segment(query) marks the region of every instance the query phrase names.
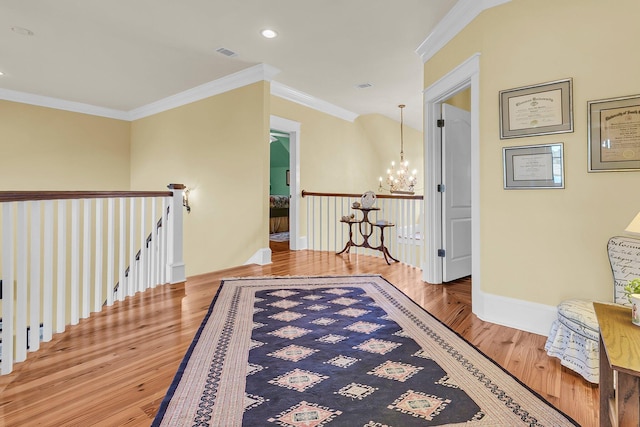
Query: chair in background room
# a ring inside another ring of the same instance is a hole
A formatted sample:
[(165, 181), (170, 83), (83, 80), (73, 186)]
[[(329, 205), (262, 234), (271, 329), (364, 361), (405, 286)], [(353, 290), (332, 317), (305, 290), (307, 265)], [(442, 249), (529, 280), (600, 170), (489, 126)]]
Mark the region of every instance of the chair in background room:
[[(553, 323), (545, 345), (545, 349), (548, 355), (559, 358), (562, 365), (578, 373), (591, 383), (599, 383), (599, 328), (592, 301), (583, 299), (570, 299), (561, 302), (558, 306), (558, 317)], [(613, 275), (613, 303), (631, 306), (624, 291), (624, 287), (630, 280), (640, 277), (640, 240), (626, 237), (617, 236), (609, 239), (607, 249)]]

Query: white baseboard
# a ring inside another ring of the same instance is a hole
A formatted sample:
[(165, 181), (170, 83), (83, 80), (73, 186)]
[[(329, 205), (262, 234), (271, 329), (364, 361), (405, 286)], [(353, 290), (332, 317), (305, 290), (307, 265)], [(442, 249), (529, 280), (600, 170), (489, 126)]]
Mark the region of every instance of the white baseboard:
[(307, 237), (305, 236), (300, 236), (298, 239), (298, 243), (296, 249), (294, 250), (304, 250), (308, 249), (307, 244)]
[(266, 265), (271, 263), (271, 248), (261, 248), (247, 261), (243, 264), (246, 265), (251, 264)]
[(486, 321), (504, 326), (510, 327), (544, 336), (548, 336), (549, 331), (552, 323), (557, 317), (557, 307), (515, 299), (481, 292), (483, 314), (476, 313), (480, 319)]

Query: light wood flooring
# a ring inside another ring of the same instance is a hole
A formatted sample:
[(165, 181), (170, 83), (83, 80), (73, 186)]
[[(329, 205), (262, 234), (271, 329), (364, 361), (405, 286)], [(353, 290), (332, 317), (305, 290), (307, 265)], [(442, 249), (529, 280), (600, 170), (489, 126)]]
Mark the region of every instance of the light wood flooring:
[(382, 259), (353, 255), (337, 256), (333, 253), (305, 251), (291, 252), (283, 250), (273, 252), (272, 265), (262, 266), (251, 265), (189, 278), (185, 284), (165, 285), (120, 302), (55, 336), (52, 342), (43, 344), (40, 351), (29, 354), (27, 361), (17, 364), (13, 373), (0, 377), (0, 426), (149, 426), (177, 369), (217, 290), (221, 279), (227, 277), (254, 276), (380, 274), (551, 403), (586, 427), (598, 425), (598, 387), (591, 385), (575, 374), (561, 367), (556, 359), (548, 357), (544, 350), (545, 337), (483, 322), (471, 313), (470, 278), (443, 285), (432, 285), (421, 282), (421, 271), (401, 264), (387, 265)]

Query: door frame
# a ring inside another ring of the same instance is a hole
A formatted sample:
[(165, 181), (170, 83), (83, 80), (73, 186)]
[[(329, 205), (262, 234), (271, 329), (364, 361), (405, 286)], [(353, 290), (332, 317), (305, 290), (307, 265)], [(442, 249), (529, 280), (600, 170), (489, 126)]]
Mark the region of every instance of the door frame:
[(298, 122), (272, 115), (270, 117), (270, 128), (289, 133), (290, 151), (290, 157), (289, 161), (290, 171), (290, 192), (291, 196), (289, 206), (289, 231), (290, 235), (289, 246), (290, 250), (299, 250), (306, 249), (306, 240), (300, 238), (300, 223), (299, 216), (301, 199), (300, 182), (300, 134), (301, 124)]
[(441, 198), (436, 186), (441, 183), (441, 147), (432, 141), (437, 141), (437, 134), (440, 130), (435, 123), (440, 114), (440, 106), (444, 101), (460, 91), (470, 88), (471, 94), (471, 178), (472, 206), (471, 211), (472, 227), (472, 311), (479, 316), (484, 315), (484, 305), (481, 292), (480, 251), (480, 138), (479, 134), (480, 112), (480, 53), (476, 53), (463, 62), (430, 86), (424, 92), (424, 175), (425, 249), (423, 257), (423, 280), (436, 285), (442, 283), (442, 263), (437, 250), (441, 248), (442, 215)]

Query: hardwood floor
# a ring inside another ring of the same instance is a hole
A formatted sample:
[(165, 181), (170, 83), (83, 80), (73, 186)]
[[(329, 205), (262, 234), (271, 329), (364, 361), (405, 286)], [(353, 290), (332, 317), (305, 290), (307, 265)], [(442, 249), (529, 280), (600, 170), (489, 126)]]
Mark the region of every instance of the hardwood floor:
[(43, 344), (40, 351), (29, 354), (27, 361), (17, 364), (13, 373), (0, 377), (0, 426), (149, 426), (193, 337), (205, 315), (222, 278), (248, 276), (380, 274), (551, 403), (586, 427), (598, 425), (598, 387), (591, 385), (576, 374), (560, 366), (557, 359), (548, 357), (544, 350), (545, 337), (483, 322), (471, 313), (470, 278), (443, 285), (432, 285), (421, 282), (421, 271), (401, 264), (388, 265), (381, 259), (355, 255), (337, 256), (332, 253), (305, 251), (279, 251), (273, 253), (271, 265), (263, 266), (250, 265), (189, 278), (185, 284), (162, 286), (118, 303), (55, 336), (52, 342)]

